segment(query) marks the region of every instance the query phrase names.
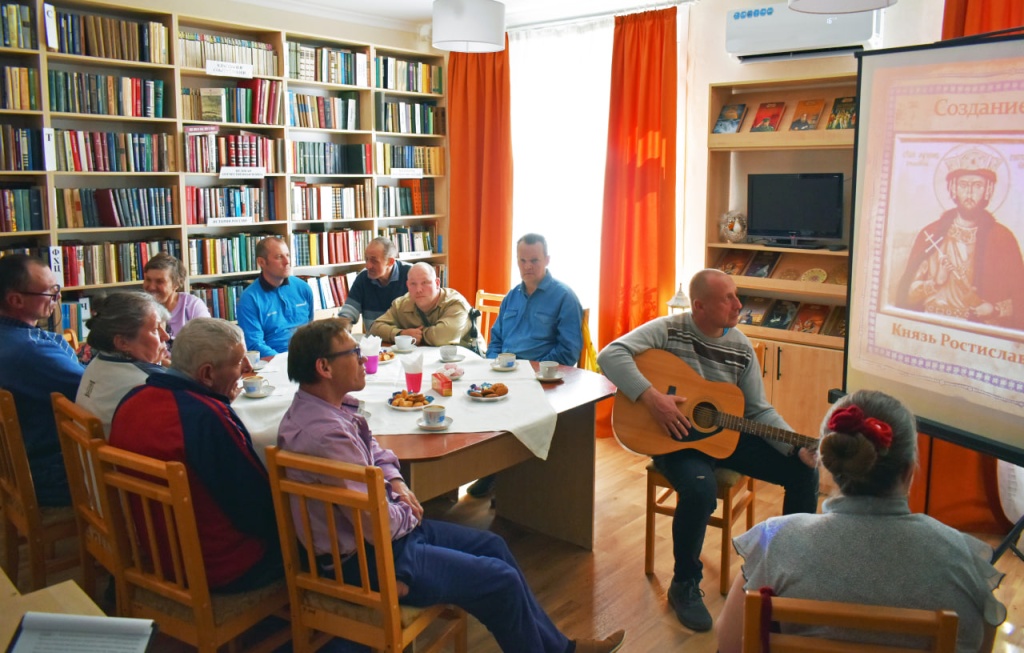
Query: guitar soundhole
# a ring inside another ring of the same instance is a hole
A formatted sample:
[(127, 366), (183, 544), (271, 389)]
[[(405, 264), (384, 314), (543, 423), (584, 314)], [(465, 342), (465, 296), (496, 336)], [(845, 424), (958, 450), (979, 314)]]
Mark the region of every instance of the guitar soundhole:
[(716, 429), (715, 418), (717, 411), (713, 405), (707, 402), (700, 402), (694, 406), (692, 417), (692, 421), (695, 427), (700, 430), (705, 431), (712, 429)]

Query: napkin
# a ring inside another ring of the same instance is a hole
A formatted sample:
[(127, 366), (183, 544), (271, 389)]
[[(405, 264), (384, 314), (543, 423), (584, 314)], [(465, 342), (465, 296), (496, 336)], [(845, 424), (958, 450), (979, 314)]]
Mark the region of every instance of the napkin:
[(374, 356), (378, 356), (381, 346), (381, 340), (379, 337), (372, 335), (364, 335), (360, 341), (360, 347), (362, 355), (368, 358)]

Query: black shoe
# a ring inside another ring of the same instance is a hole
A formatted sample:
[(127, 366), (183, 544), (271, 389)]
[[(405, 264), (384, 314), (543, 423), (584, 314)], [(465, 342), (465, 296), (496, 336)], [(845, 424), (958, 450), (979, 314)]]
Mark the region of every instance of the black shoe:
[(481, 499), (490, 495), (493, 490), (496, 478), (496, 475), (490, 475), (479, 479), (469, 486), (467, 493), (474, 498)]
[(668, 601), (675, 612), (678, 620), (686, 627), (698, 632), (704, 632), (710, 630), (713, 624), (712, 618), (703, 601), (704, 592), (700, 588), (698, 579), (680, 582), (672, 581), (668, 593)]

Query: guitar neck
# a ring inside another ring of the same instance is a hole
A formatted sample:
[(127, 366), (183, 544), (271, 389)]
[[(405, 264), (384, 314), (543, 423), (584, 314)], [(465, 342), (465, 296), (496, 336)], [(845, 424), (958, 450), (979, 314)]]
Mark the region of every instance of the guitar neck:
[(795, 447), (803, 447), (816, 450), (818, 443), (817, 439), (759, 422), (719, 412), (716, 417), (716, 424), (721, 427), (745, 433), (749, 433), (767, 440), (779, 442), (791, 445)]

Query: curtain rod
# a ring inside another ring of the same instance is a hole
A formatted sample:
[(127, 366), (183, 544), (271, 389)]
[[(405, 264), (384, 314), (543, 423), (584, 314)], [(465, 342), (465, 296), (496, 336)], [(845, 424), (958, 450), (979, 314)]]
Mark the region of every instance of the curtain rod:
[(595, 20), (603, 18), (664, 9), (670, 7), (696, 3), (699, 0), (674, 0), (667, 2), (650, 3), (636, 6), (596, 13), (562, 18), (538, 21), (511, 26), (506, 30), (510, 32), (542, 27), (551, 27), (573, 23)]

